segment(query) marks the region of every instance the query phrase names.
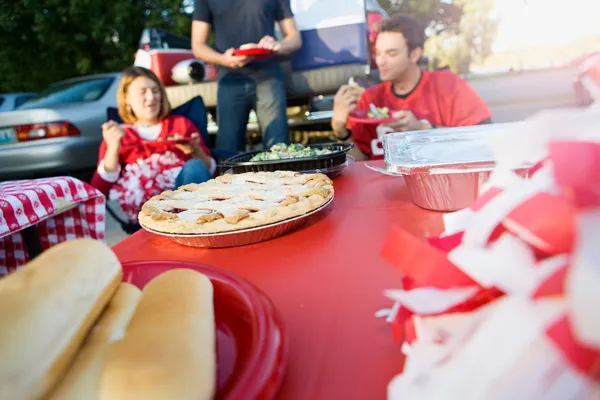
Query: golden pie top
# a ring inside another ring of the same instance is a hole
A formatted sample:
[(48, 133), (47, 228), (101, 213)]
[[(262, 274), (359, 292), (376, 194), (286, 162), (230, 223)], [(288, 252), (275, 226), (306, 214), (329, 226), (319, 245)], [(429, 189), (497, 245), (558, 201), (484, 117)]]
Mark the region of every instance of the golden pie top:
[(203, 183), (186, 185), (174, 191), (167, 191), (153, 197), (144, 204), (139, 215), (139, 222), (145, 227), (159, 232), (177, 234), (203, 234), (236, 231), (270, 224), (303, 215), (327, 203), (333, 196), (334, 192), (331, 180), (325, 174), (304, 174), (286, 171), (227, 174)]

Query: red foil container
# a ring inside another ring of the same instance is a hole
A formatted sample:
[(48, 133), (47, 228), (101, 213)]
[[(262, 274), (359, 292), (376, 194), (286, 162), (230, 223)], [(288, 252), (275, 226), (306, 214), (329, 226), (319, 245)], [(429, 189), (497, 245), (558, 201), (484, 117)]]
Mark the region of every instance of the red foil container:
[[(392, 133), (384, 136), (384, 147), (386, 170), (390, 173), (403, 176), (414, 203), (418, 206), (430, 210), (448, 212), (460, 210), (471, 206), (478, 196), (482, 185), (488, 180), (495, 163), (493, 151), (489, 138), (490, 133), (500, 131), (510, 124), (495, 124), (470, 127), (451, 128), (397, 133)], [(527, 170), (528, 166), (523, 165), (523, 171)]]
[(293, 218), (272, 224), (238, 231), (215, 234), (171, 234), (155, 231), (142, 225), (144, 229), (151, 233), (167, 237), (172, 240), (180, 244), (191, 247), (212, 248), (221, 248), (242, 246), (256, 243), (272, 239), (283, 235), (298, 228), (306, 222), (309, 217), (325, 209), (333, 200), (333, 196), (329, 201), (319, 208), (304, 215)]

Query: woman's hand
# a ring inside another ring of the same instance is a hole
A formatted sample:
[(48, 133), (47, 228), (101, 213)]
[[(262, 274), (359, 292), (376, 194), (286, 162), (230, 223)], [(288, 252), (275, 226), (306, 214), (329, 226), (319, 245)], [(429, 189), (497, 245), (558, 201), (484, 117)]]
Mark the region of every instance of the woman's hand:
[[(180, 143), (176, 143), (174, 146), (185, 154), (194, 156), (199, 150), (203, 152), (202, 148), (199, 145), (199, 134), (192, 134), (191, 136), (192, 140), (189, 142)], [(184, 137), (179, 135), (174, 135), (175, 140), (184, 139)]]
[(103, 159), (105, 172), (114, 172), (118, 170), (119, 166), (119, 154), (121, 141), (125, 133), (124, 129), (117, 123), (111, 120), (102, 125), (102, 132), (103, 138), (106, 144), (106, 152)]
[(206, 153), (200, 144), (201, 139), (199, 133), (194, 133), (191, 135), (192, 141), (189, 143), (179, 143), (175, 144), (175, 147), (182, 151), (184, 154), (189, 155), (193, 158), (199, 159), (210, 168), (211, 160), (211, 156)]
[(120, 125), (113, 120), (107, 122), (102, 125), (102, 132), (103, 138), (107, 146), (107, 150), (117, 151), (120, 147), (121, 141), (125, 133), (124, 129), (120, 127)]

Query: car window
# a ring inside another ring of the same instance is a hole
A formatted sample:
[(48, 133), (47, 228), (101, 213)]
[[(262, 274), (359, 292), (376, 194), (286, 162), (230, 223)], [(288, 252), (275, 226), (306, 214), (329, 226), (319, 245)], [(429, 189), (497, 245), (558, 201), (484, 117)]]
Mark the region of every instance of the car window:
[(82, 102), (88, 102), (95, 101), (101, 98), (108, 89), (114, 80), (113, 76), (104, 78), (96, 78), (85, 80), (81, 80), (59, 83), (51, 86), (19, 107), (19, 109), (25, 109), (46, 107), (60, 104)]
[(34, 97), (34, 95), (26, 95), (22, 96), (18, 96), (15, 100), (15, 108), (16, 108), (22, 105)]

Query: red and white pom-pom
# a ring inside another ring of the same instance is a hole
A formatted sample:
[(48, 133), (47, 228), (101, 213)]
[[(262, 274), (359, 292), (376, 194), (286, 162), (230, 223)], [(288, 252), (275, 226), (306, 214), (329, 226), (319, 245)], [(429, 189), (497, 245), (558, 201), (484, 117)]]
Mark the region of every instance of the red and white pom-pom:
[[(447, 231), (439, 237), (421, 240), (396, 227), (391, 230), (383, 246), (382, 256), (404, 274), (402, 290), (387, 290), (385, 295), (396, 301), (394, 307), (383, 312), (398, 338), (404, 328), (403, 351), (408, 355), (404, 371), (389, 384), (389, 399), (513, 399), (592, 398), (600, 393), (600, 211), (600, 111), (599, 107), (586, 110), (546, 113), (492, 138), (498, 163), (480, 196), (470, 208), (443, 216)], [(524, 162), (534, 165), (526, 180), (512, 171)]]

